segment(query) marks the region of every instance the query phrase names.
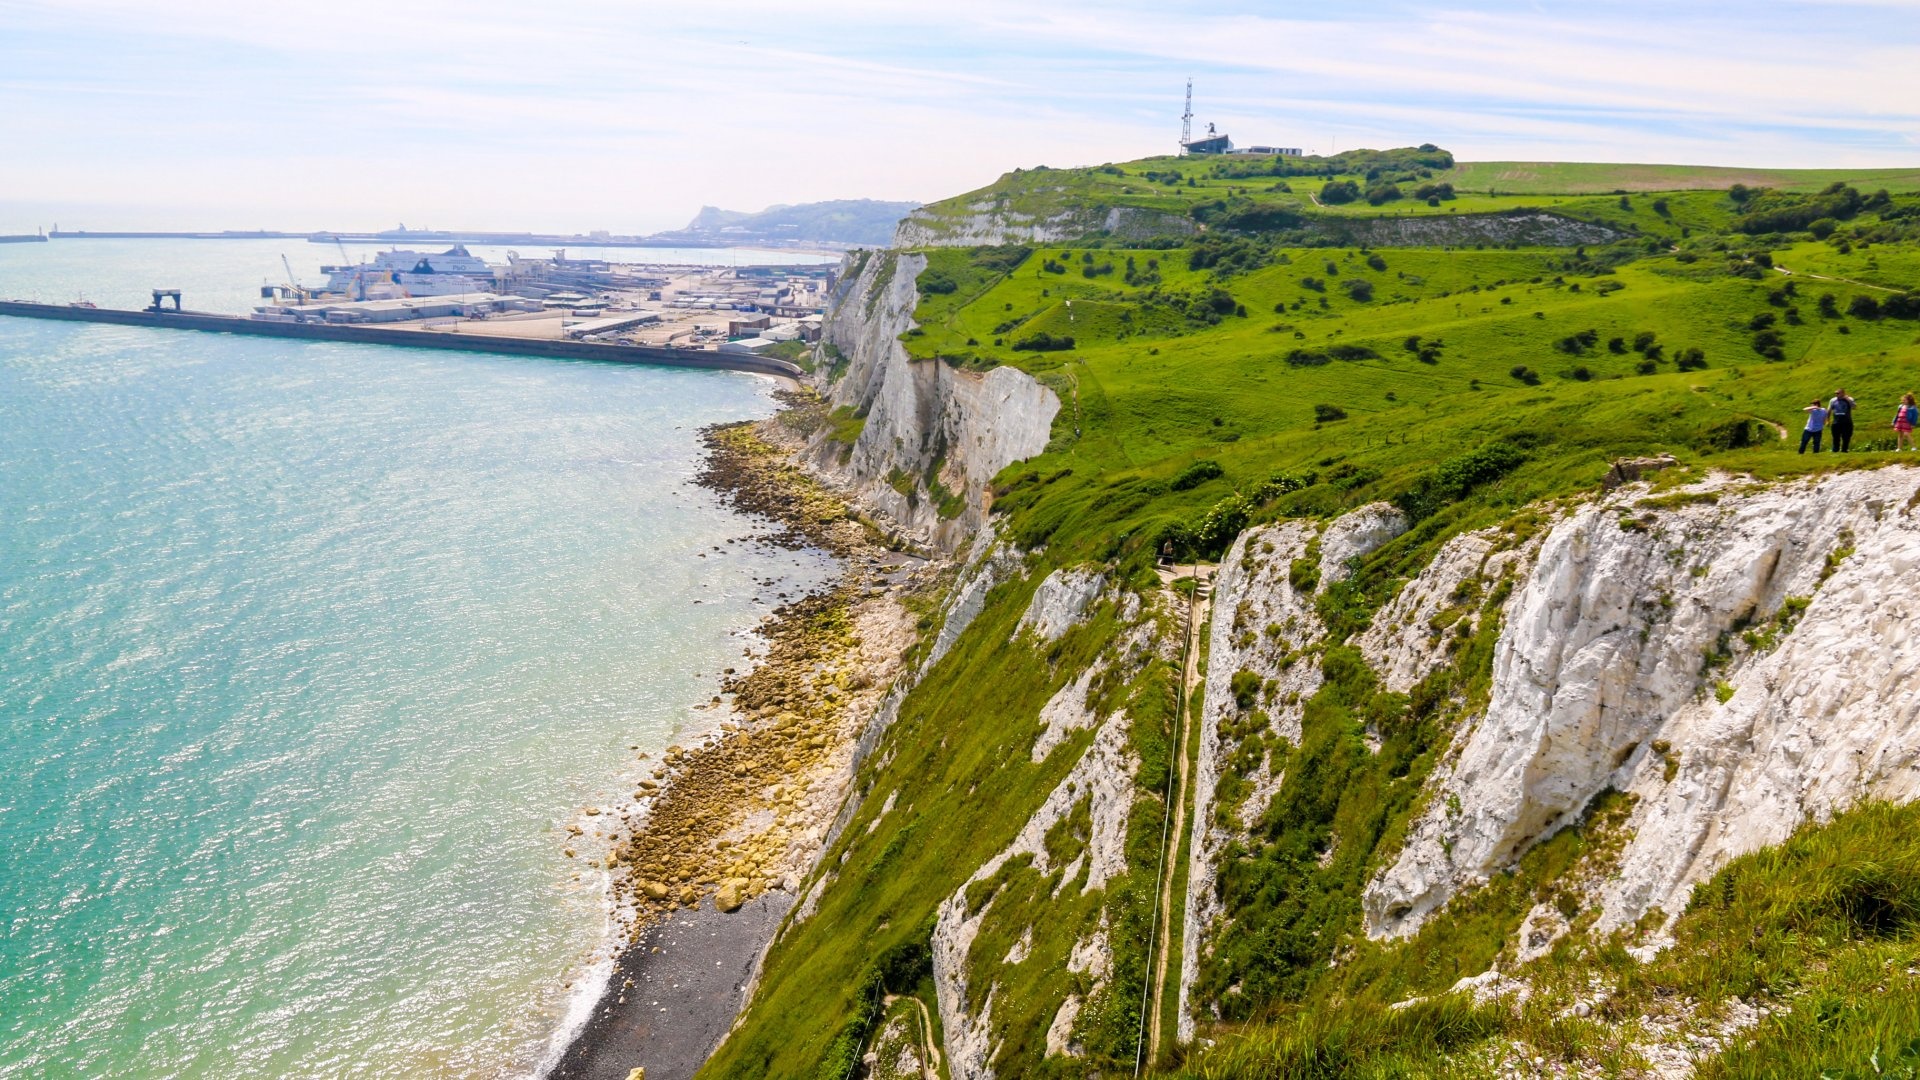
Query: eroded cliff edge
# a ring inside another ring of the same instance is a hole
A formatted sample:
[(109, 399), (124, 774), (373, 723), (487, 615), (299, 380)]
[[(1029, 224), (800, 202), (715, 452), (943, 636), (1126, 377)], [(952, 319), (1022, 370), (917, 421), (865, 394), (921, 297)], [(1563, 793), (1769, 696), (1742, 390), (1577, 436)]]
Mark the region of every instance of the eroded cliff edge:
[[(1042, 451), (1061, 404), (1044, 385), (1007, 367), (980, 376), (905, 355), (924, 257), (889, 251), (851, 262), (814, 379), (835, 415), (806, 445), (806, 459), (915, 540), (954, 558), (958, 576), (921, 624), (926, 638), (863, 739), (852, 793), (776, 947), (765, 998), (724, 1061), (801, 1065), (913, 1042), (912, 983), (890, 984), (888, 972), (921, 972), (940, 1037), (895, 1059), (921, 1068), (934, 1052), (951, 1077), (1025, 1076), (1048, 1060), (1127, 1061), (1149, 1028), (1140, 1007), (1171, 998), (1166, 1048), (1243, 1017), (1260, 978), (1299, 978), (1446, 938), (1446, 922), (1479, 919), (1477, 944), (1427, 965), (1446, 974), (1436, 985), (1367, 987), (1404, 1005), (1453, 987), (1471, 995), (1523, 984), (1526, 968), (1572, 934), (1626, 941), (1638, 957), (1656, 957), (1694, 888), (1730, 862), (1869, 797), (1910, 802), (1920, 791), (1920, 722), (1909, 690), (1920, 655), (1909, 643), (1900, 585), (1920, 557), (1920, 470), (1897, 466), (1781, 482), (1699, 472), (1516, 508), (1502, 524), (1445, 535), (1382, 503), (1334, 516), (1286, 518), (1243, 530), (1215, 570), (1194, 717), (1190, 829), (1163, 840), (1178, 758), (1183, 598), (1179, 577), (1014, 548), (997, 530), (987, 487), (995, 472)], [(825, 989), (853, 1000), (879, 986), (887, 1010), (823, 1031), (800, 1031), (782, 1010)], [(1550, 874), (1519, 871), (1559, 836), (1583, 838)], [(1178, 897), (1159, 974), (1161, 885)], [(1374, 591), (1363, 612), (1347, 583), (1365, 577)]]
[(948, 555), (963, 547), (984, 525), (990, 479), (1009, 464), (1042, 452), (1061, 404), (1053, 391), (1020, 370), (1001, 366), (983, 374), (910, 357), (899, 339), (914, 328), (913, 313), (920, 297), (916, 283), (927, 259), (911, 252), (887, 251), (850, 256), (824, 326), (823, 363), (810, 382), (832, 407), (832, 422), (812, 438), (805, 455), (810, 464), (921, 544)]

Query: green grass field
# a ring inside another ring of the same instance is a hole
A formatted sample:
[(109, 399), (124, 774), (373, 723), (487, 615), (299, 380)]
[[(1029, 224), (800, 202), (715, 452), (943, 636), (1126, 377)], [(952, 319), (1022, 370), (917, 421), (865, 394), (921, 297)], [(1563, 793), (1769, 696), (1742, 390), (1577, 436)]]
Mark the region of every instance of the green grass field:
[[(1277, 471), (1311, 472), (1344, 463), (1374, 478), (1344, 487), (1343, 505), (1389, 495), (1448, 453), (1517, 431), (1557, 449), (1514, 476), (1511, 503), (1596, 480), (1609, 457), (1665, 450), (1698, 457), (1714, 430), (1744, 419), (1797, 431), (1806, 400), (1846, 383), (1867, 415), (1890, 414), (1899, 393), (1920, 389), (1920, 323), (1820, 316), (1819, 296), (1831, 293), (1840, 312), (1868, 286), (1800, 277), (1786, 308), (1772, 302), (1787, 277), (1776, 272), (1755, 281), (1670, 254), (1646, 257), (1595, 277), (1569, 271), (1567, 252), (1398, 250), (1371, 253), (1385, 268), (1376, 270), (1358, 250), (1296, 249), (1274, 253), (1281, 262), (1225, 278), (1185, 268), (1183, 252), (1044, 248), (1008, 275), (979, 272), (966, 251), (934, 251), (930, 267), (959, 281), (955, 293), (927, 297), (919, 313), (924, 327), (906, 340), (911, 355), (971, 366), (1016, 365), (1053, 384), (1084, 418), (1079, 439), (1062, 439), (1020, 473), (1073, 472), (1049, 495), (1040, 532), (1103, 538), (1149, 533), (1148, 520), (1176, 516)], [(1920, 256), (1906, 246), (1839, 255), (1824, 244), (1780, 251), (1780, 264), (1824, 273), (1920, 283)], [(1164, 479), (1201, 457), (1219, 460), (1226, 475), (1199, 488), (1142, 502), (1109, 497), (1127, 484)], [(1767, 445), (1726, 454), (1728, 467), (1775, 470), (1800, 464), (1776, 436)], [(1215, 323), (1196, 322), (1162, 297), (1204, 297), (1216, 288), (1232, 299)], [(1757, 320), (1779, 334), (1783, 360), (1770, 360), (1754, 350)], [(1041, 352), (1014, 348), (1041, 333), (1074, 339), (1073, 349)], [(1157, 286), (1128, 288), (1122, 279), (1130, 258), (1137, 273), (1158, 273)], [(1082, 492), (1080, 513), (1060, 519), (1063, 487)], [(1373, 299), (1353, 300), (1341, 282), (1369, 282)], [(1680, 372), (1677, 359), (1695, 348), (1705, 368)], [(1346, 419), (1317, 421), (1317, 404), (1341, 409)], [(1514, 376), (1516, 366), (1531, 370), (1536, 386)]]
[[(1013, 365), (1053, 387), (1063, 402), (1047, 449), (996, 477), (992, 509), (1001, 532), (1029, 553), (1025, 577), (993, 589), (972, 628), (909, 696), (859, 783), (868, 796), (824, 862), (834, 875), (814, 914), (775, 944), (751, 1009), (702, 1076), (852, 1077), (882, 990), (935, 999), (923, 968), (888, 959), (920, 956), (937, 906), (1013, 837), (1088, 741), (1083, 731), (1041, 764), (1028, 759), (1040, 706), (1128, 633), (1112, 602), (1053, 646), (1007, 648), (1037, 581), (1053, 568), (1093, 563), (1142, 591), (1159, 587), (1149, 568), (1164, 542), (1193, 557), (1216, 557), (1242, 526), (1283, 518), (1329, 518), (1368, 501), (1393, 500), (1419, 523), (1320, 599), (1325, 684), (1303, 708), (1302, 735), (1275, 805), (1313, 810), (1298, 820), (1272, 809), (1267, 844), (1251, 843), (1222, 874), (1237, 933), (1220, 938), (1201, 970), (1202, 1009), (1224, 1004), (1212, 1051), (1152, 1063), (1193, 1076), (1476, 1076), (1498, 1071), (1491, 1047), (1517, 1038), (1550, 1057), (1624, 1075), (1635, 1064), (1619, 1025), (1679, 990), (1701, 1002), (1805, 994), (1816, 1009), (1775, 1015), (1703, 1076), (1870, 1075), (1868, 1062), (1916, 1065), (1911, 988), (1920, 913), (1870, 941), (1851, 936), (1833, 890), (1897, 867), (1900, 911), (1918, 913), (1910, 836), (1917, 811), (1866, 810), (1729, 867), (1681, 923), (1682, 948), (1644, 969), (1610, 943), (1540, 961), (1541, 1004), (1517, 1014), (1445, 997), (1399, 1012), (1385, 1006), (1478, 972), (1605, 826), (1563, 832), (1402, 945), (1378, 946), (1359, 933), (1359, 887), (1392, 851), (1423, 776), (1490, 677), (1497, 610), (1456, 654), (1445, 709), (1374, 750), (1362, 749), (1362, 720), (1388, 700), (1346, 641), (1449, 536), (1477, 527), (1538, 528), (1540, 502), (1594, 491), (1614, 459), (1666, 452), (1680, 459), (1661, 485), (1720, 469), (1767, 479), (1888, 463), (1893, 403), (1919, 384), (1920, 195), (1901, 195), (1812, 229), (1763, 236), (1726, 232), (1743, 209), (1721, 190), (1534, 201), (1619, 227), (1629, 239), (1595, 249), (1302, 247), (1290, 234), (1219, 228), (1173, 247), (1122, 247), (1112, 238), (1015, 248), (932, 248), (906, 350), (917, 362), (974, 371)], [(988, 913), (967, 958), (975, 1009), (992, 984), (999, 1074), (1047, 1077), (1132, 1070), (1177, 680), (1164, 661), (1099, 685), (1101, 716), (1123, 710), (1138, 768), (1124, 874), (1091, 894), (1066, 888), (1061, 869), (1086, 841), (1076, 817), (1048, 839), (1050, 872), (1017, 860), (968, 895)], [(1119, 197), (1181, 213), (1259, 182), (1213, 174), (1206, 159), (1154, 159), (1094, 170), (1029, 171), (935, 207), (935, 215), (995, 201), (1076, 213)], [(1114, 944), (1113, 976), (1083, 1006), (1082, 1059), (1044, 1056), (1045, 1033), (1062, 999), (1094, 988), (1067, 957), (1099, 925)], [(1860, 403), (1856, 454), (1797, 455), (1802, 406), (1845, 385)], [(1595, 976), (1617, 985), (1614, 1027), (1562, 1015)], [(1908, 997), (1857, 990), (1890, 962)], [(1512, 201), (1466, 195), (1425, 211), (1465, 214)], [(1297, 201), (1326, 180), (1294, 176), (1280, 197)], [(1342, 855), (1326, 864), (1285, 854), (1328, 846)], [(1177, 475), (1204, 461), (1212, 478), (1175, 486)], [(834, 422), (852, 439), (862, 420), (851, 410)], [(1030, 929), (1027, 959), (1009, 960)]]
[[(1724, 193), (1735, 185), (1810, 193), (1834, 183), (1850, 183), (1864, 192), (1884, 189), (1896, 194), (1920, 191), (1920, 168), (1787, 170), (1599, 163), (1454, 162), (1440, 150), (1425, 156), (1409, 149), (1383, 152), (1355, 151), (1332, 158), (1277, 159), (1228, 156), (1166, 156), (1094, 167), (1018, 169), (979, 191), (926, 206), (915, 214), (924, 221), (962, 221), (989, 205), (1047, 220), (1093, 207), (1149, 210), (1184, 218), (1206, 203), (1237, 199), (1307, 219), (1468, 215), (1535, 207), (1662, 236), (1724, 227), (1737, 208)], [(1400, 196), (1378, 203), (1362, 198), (1340, 204), (1323, 197), (1328, 184), (1352, 182), (1364, 190), (1397, 179)], [(1451, 184), (1452, 197), (1415, 198), (1423, 186)], [(1667, 212), (1654, 210), (1656, 197)]]
[(1644, 164), (1543, 162), (1506, 162), (1459, 162), (1453, 170), (1439, 175), (1460, 189), (1478, 191), (1496, 190), (1516, 194), (1594, 194), (1705, 189), (1724, 190), (1736, 184), (1800, 191), (1816, 190), (1839, 181), (1867, 190), (1883, 188), (1896, 193), (1920, 190), (1920, 166), (1888, 169), (1780, 169)]

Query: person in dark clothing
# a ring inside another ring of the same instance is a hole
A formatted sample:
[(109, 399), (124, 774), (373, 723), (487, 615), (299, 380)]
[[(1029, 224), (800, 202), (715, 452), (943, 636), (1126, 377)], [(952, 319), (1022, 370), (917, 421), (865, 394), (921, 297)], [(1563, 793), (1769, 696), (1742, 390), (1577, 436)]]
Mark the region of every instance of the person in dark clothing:
[(1839, 388), (1828, 404), (1828, 427), (1831, 433), (1832, 452), (1841, 453), (1848, 452), (1853, 431), (1853, 418), (1854, 400), (1848, 396), (1844, 388)]
[(1821, 443), (1824, 429), (1828, 416), (1828, 411), (1819, 399), (1814, 399), (1810, 405), (1802, 410), (1808, 414), (1798, 453), (1805, 453), (1810, 441), (1816, 454), (1822, 452)]

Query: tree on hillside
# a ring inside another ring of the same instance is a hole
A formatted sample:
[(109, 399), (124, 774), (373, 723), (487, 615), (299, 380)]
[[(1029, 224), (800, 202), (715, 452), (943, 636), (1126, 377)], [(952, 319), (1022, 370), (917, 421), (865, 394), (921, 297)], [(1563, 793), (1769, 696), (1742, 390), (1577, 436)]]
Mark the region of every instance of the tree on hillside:
[(1361, 197), (1361, 190), (1356, 182), (1348, 180), (1335, 180), (1324, 185), (1319, 196), (1323, 203), (1338, 205), (1352, 203)]

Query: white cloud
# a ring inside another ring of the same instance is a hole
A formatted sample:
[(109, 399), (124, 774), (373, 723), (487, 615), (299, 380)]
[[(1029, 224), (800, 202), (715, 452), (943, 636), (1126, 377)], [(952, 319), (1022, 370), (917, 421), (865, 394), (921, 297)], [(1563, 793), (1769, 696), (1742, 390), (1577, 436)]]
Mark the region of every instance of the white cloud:
[(323, 10), (212, 0), (171, 8), (130, 0), (0, 1), (0, 192), (41, 205), (170, 203), (175, 223), (225, 227), (237, 219), (302, 227), (412, 224), (648, 230), (680, 224), (704, 202), (741, 208), (846, 195), (934, 199), (976, 186), (1017, 165), (1113, 161), (1172, 150), (1182, 78), (1197, 77), (1201, 113), (1242, 138), (1323, 147), (1436, 141), (1465, 156), (1791, 165), (1894, 164), (1910, 160), (1920, 129), (1912, 72), (1920, 67), (1920, 31), (1893, 0), (1813, 0), (1657, 7), (1649, 3), (1338, 9), (1326, 19), (1206, 6), (977, 0), (965, 9), (863, 2), (529, 7), (499, 0), (394, 4), (339, 0)]

